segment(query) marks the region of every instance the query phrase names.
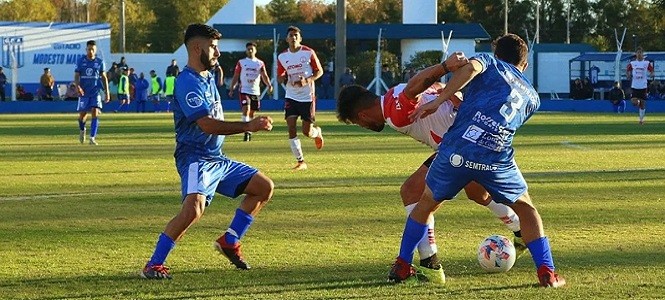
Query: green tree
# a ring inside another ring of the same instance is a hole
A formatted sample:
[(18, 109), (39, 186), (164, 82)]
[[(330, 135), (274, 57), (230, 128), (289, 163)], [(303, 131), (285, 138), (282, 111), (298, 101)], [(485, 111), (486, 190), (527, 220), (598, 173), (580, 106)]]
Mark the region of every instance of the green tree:
[[(156, 21), (155, 15), (145, 3), (132, 1), (125, 1), (125, 44), (127, 52), (147, 52), (150, 47), (146, 44), (151, 43), (152, 28)], [(112, 0), (99, 0), (94, 2), (93, 19), (96, 22), (103, 22), (111, 24), (111, 52), (122, 52), (120, 39), (121, 40), (120, 20), (121, 12), (120, 1)]]
[(299, 23), (303, 21), (302, 15), (300, 15), (300, 10), (296, 1), (297, 0), (272, 0), (267, 6), (268, 11), (272, 17), (275, 23)]
[[(372, 50), (358, 53), (353, 55), (349, 55), (347, 59), (347, 66), (351, 68), (356, 76), (356, 83), (361, 85), (366, 86), (375, 78), (375, 63), (377, 51)], [(385, 51), (381, 51), (381, 64), (387, 64), (391, 70), (399, 70), (399, 65), (397, 57), (393, 53)]]
[(59, 16), (54, 5), (48, 0), (14, 0), (8, 1), (0, 2), (0, 20), (24, 22), (32, 22), (39, 21), (46, 22), (57, 21), (59, 20)]

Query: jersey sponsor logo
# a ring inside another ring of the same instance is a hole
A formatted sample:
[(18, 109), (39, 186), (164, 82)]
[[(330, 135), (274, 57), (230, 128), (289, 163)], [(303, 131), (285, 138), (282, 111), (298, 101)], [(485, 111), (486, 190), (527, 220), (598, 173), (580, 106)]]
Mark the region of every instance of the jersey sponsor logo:
[(192, 108), (196, 108), (202, 105), (203, 101), (203, 100), (199, 95), (194, 92), (191, 92), (187, 94), (185, 98), (187, 105)]
[(484, 171), (494, 171), (498, 169), (497, 166), (465, 160), (461, 155), (453, 153), (449, 158), (449, 161), (452, 166), (458, 168), (463, 166), (468, 169)]
[(295, 69), (297, 68), (301, 68), (304, 66), (301, 64), (297, 64), (295, 65), (289, 65), (287, 68), (287, 70)]
[(461, 167), (464, 162), (464, 158), (461, 155), (453, 153), (450, 157), (449, 160), (452, 166), (455, 167)]
[(309, 59), (305, 57), (301, 57), (300, 60), (301, 63), (304, 64), (308, 63)]
[(485, 131), (485, 130), (482, 129), (474, 125), (470, 125), (465, 132), (462, 137), (465, 139), (474, 143), (476, 143), (481, 137)]
[(86, 76), (93, 76), (94, 70), (91, 68), (86, 68), (85, 72)]

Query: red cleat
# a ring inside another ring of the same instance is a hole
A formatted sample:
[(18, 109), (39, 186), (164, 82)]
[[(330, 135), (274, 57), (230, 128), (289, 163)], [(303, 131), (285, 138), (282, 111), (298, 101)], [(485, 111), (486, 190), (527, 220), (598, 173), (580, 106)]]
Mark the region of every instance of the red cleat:
[(537, 273), (539, 281), (540, 286), (544, 287), (548, 287), (557, 288), (562, 286), (566, 284), (565, 278), (559, 276), (555, 271), (544, 265), (543, 265), (538, 268)]

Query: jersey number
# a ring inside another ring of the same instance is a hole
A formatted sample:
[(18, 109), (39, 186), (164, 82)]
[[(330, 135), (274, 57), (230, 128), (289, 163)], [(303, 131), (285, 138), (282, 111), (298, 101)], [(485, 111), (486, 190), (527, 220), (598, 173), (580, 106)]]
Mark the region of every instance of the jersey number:
[(518, 109), (523, 105), (524, 101), (524, 97), (518, 92), (513, 88), (509, 97), (509, 101), (502, 106), (499, 111), (502, 116), (509, 122), (514, 118), (516, 114)]

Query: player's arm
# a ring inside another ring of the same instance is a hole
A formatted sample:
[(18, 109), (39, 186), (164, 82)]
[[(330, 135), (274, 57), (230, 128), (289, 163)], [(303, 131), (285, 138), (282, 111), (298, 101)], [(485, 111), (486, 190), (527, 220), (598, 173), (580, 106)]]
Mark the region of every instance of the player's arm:
[(475, 59), (471, 59), (468, 63), (454, 72), (452, 77), (435, 100), (416, 108), (409, 116), (412, 120), (418, 118), (423, 118), (430, 114), (435, 112), (442, 103), (449, 99), (458, 91), (465, 87), (472, 79), (483, 71), (483, 66), (481, 62)]
[(273, 90), (273, 88), (266, 70), (265, 65), (262, 65), (261, 70), (261, 79), (268, 89), (271, 94)]
[(278, 58), (277, 63), (277, 77), (278, 83), (282, 84), (286, 84), (288, 79), (288, 75), (286, 71), (286, 69), (282, 64), (280, 60)]
[(106, 74), (106, 72), (102, 71), (101, 73), (101, 77), (103, 86), (105, 93), (105, 98), (106, 96), (105, 102), (109, 102), (110, 100), (110, 91), (109, 87), (108, 78)]
[(633, 64), (629, 63), (626, 70), (626, 74), (627, 80), (631, 80), (632, 74), (632, 65)]
[(312, 68), (314, 72), (314, 74), (308, 79), (308, 83), (313, 82), (318, 79), (322, 76), (324, 72), (319, 59), (315, 52), (312, 51), (312, 54), (310, 62)]
[(209, 114), (196, 120), (196, 122), (203, 132), (210, 134), (221, 135), (231, 135), (249, 131), (250, 132), (256, 132), (261, 130), (270, 131), (272, 128), (272, 119), (267, 116), (263, 116), (253, 119), (249, 122), (230, 122), (213, 119)]
[(229, 95), (231, 96), (236, 88), (236, 86), (239, 80), (240, 72), (239, 66), (237, 65), (235, 69), (233, 77), (231, 83), (229, 87)]
[(403, 92), (408, 99), (416, 99), (417, 96), (429, 88), (434, 83), (439, 81), (441, 77), (450, 72), (454, 71), (468, 63), (468, 60), (462, 52), (456, 52), (451, 55), (443, 62), (429, 67), (419, 72), (410, 79), (403, 91)]
[(647, 69), (653, 81), (654, 79), (655, 81), (655, 76), (654, 67), (652, 63), (650, 61), (647, 68)]
[(219, 65), (217, 65), (218, 79), (217, 85), (219, 86), (223, 86), (224, 84), (224, 73), (222, 67)]
[(80, 88), (80, 74), (77, 70), (74, 75), (74, 82), (76, 86)]

